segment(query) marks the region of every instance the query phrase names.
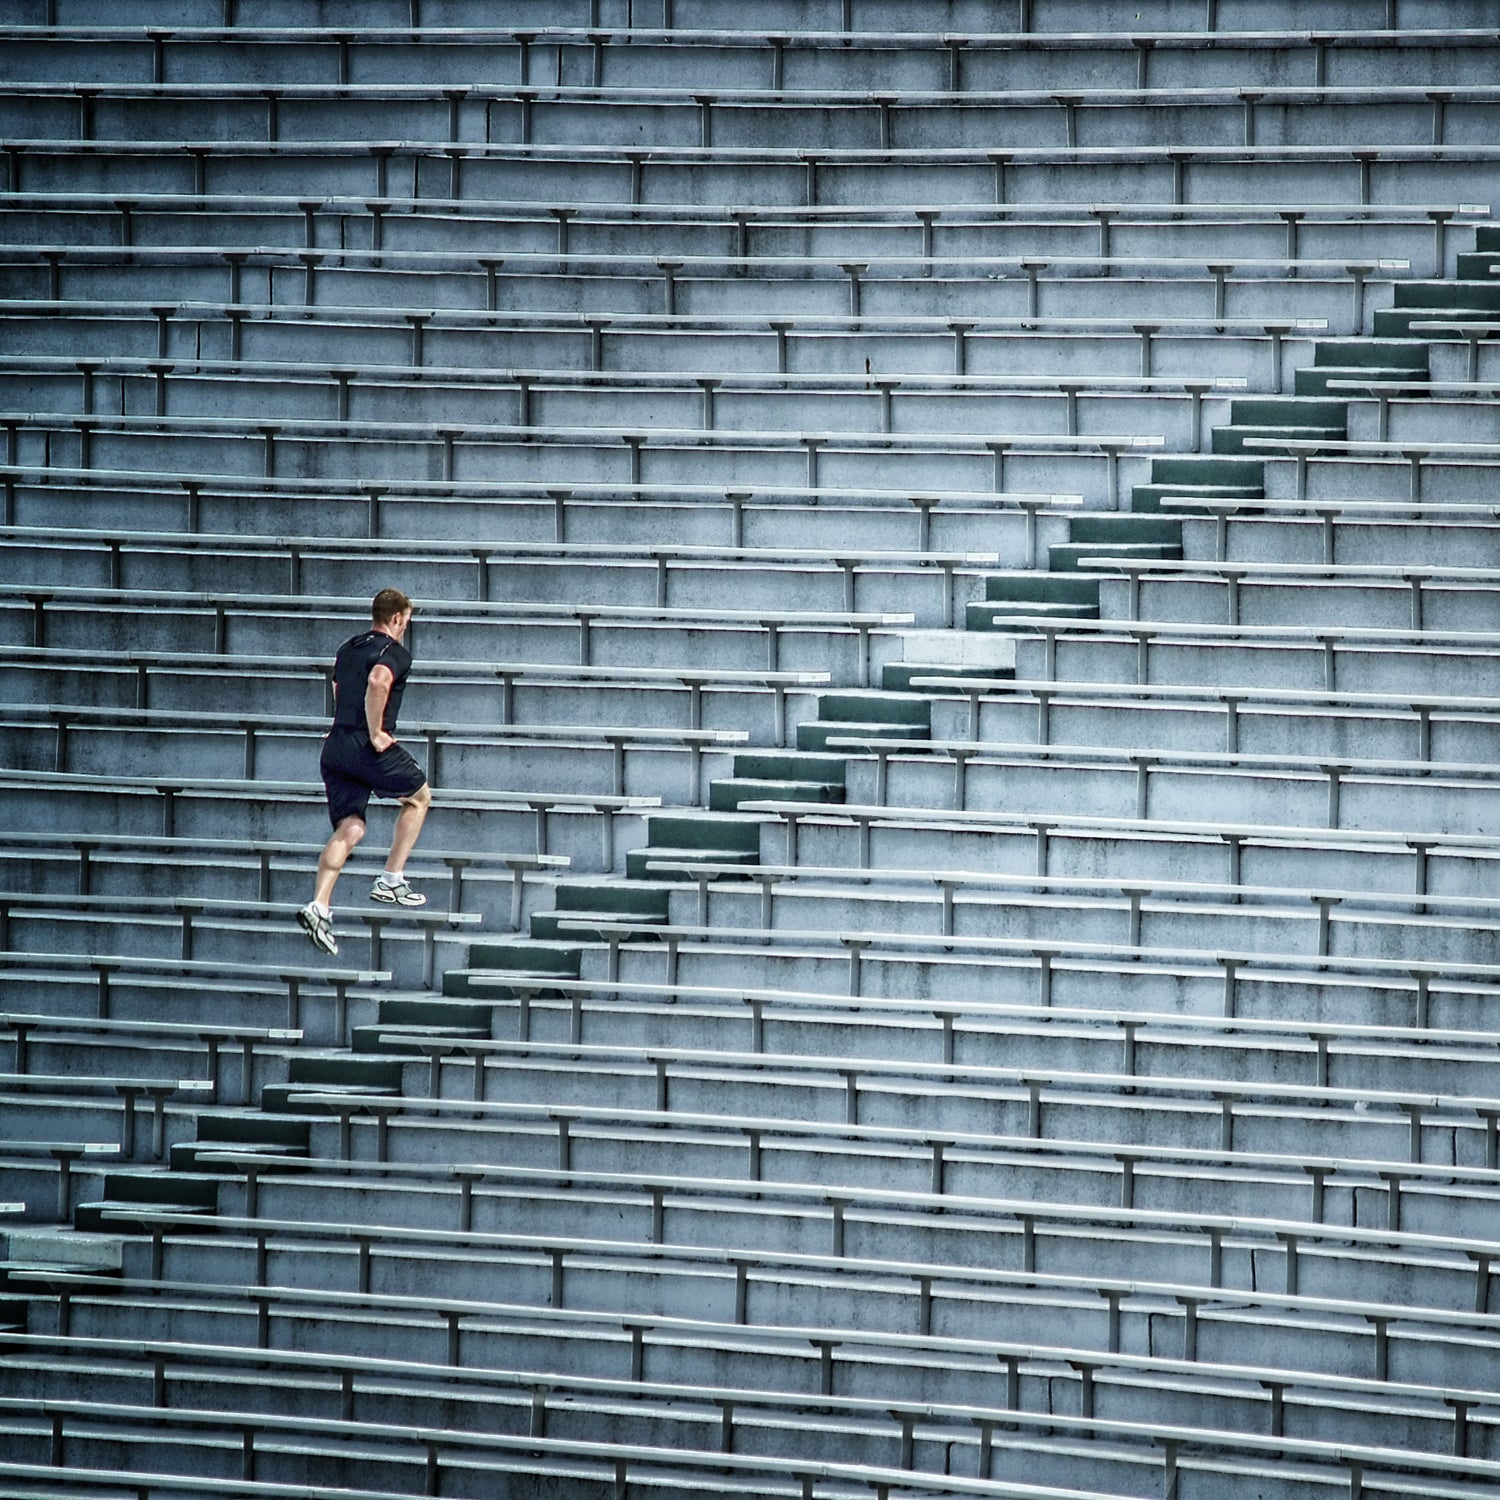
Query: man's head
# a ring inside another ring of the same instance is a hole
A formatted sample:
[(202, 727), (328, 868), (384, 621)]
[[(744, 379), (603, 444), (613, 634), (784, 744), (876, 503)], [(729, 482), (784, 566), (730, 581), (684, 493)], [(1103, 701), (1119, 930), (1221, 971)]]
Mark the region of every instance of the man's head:
[(401, 591), (394, 588), (385, 588), (378, 592), (372, 601), (372, 622), (374, 627), (392, 635), (399, 640), (405, 630), (414, 607), (410, 598)]

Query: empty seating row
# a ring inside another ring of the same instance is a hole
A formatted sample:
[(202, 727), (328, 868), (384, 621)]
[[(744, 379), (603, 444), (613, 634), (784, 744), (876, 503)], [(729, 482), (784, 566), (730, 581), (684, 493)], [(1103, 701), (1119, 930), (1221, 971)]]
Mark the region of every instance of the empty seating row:
[[(322, 785), (311, 778), (292, 782), (227, 778), (128, 776), (113, 771), (100, 774), (0, 770), (0, 793), (11, 827), (30, 832), (68, 829), (166, 837), (295, 840), (320, 823), (325, 803)], [(491, 854), (532, 845), (535, 855), (565, 854), (582, 869), (611, 870), (615, 867), (616, 822), (628, 823), (661, 801), (655, 796), (461, 789), (437, 793), (429, 820), (433, 841)]]
[(1385, 204), (1355, 199), (1278, 204), (1055, 201), (902, 207), (854, 203), (836, 206), (584, 203), (466, 198), (463, 202), (392, 194), (391, 162), (403, 148), (398, 144), (371, 146), (386, 180), (375, 196), (321, 197), (247, 189), (242, 193), (208, 192), (209, 146), (188, 146), (195, 173), (191, 193), (153, 183), (151, 191), (126, 199), (67, 173), (45, 190), (26, 185), (67, 143), (49, 142), (40, 162), (25, 165), (34, 150), (12, 140), (0, 146), (10, 189), (0, 207), (10, 253), (51, 245), (86, 264), (91, 249), (215, 244), (228, 266), (268, 247), (439, 251), (456, 260), (466, 253), (486, 275), (511, 252), (652, 255), (716, 255), (742, 261), (761, 254), (844, 258), (964, 256), (1089, 257), (1162, 255), (1299, 260), (1303, 255), (1341, 262), (1400, 258), (1439, 277), (1452, 269), (1451, 230), (1488, 214), (1488, 204), (1446, 202)]
[[(389, 193), (447, 207), (470, 201), (634, 205), (680, 204), (706, 197), (717, 203), (785, 207), (1026, 205), (1055, 202), (1058, 179), (1071, 200), (1220, 206), (1244, 200), (1343, 203), (1367, 200), (1374, 206), (1494, 201), (1498, 157), (1490, 144), (1234, 145), (1173, 144), (916, 148), (545, 145), (419, 143), (375, 149), (365, 140), (220, 140), (207, 135), (174, 141), (38, 139), (1, 144), (12, 189), (43, 190), (58, 180), (80, 187), (75, 172), (56, 173), (51, 161), (88, 157), (88, 189), (136, 195), (161, 188), (184, 195), (197, 192), (201, 175), (216, 192), (241, 196), (263, 188), (273, 196), (386, 198)], [(195, 155), (214, 159), (212, 179), (195, 164)]]
[(1033, 566), (1045, 545), (1067, 536), (1067, 514), (1081, 505), (1081, 495), (1006, 492), (990, 495), (794, 486), (745, 489), (688, 485), (576, 484), (548, 487), (523, 481), (354, 481), (95, 469), (11, 464), (0, 466), (0, 500), (6, 524), (177, 530), (185, 537), (203, 531), (315, 532), (322, 537), (474, 542), (476, 536), (515, 541), (602, 541), (625, 545), (661, 546), (663, 526), (679, 546), (796, 546), (828, 551), (847, 541), (856, 519), (865, 544), (890, 550), (968, 550), (981, 541), (1009, 565)]
[(1044, 39), (996, 29), (991, 12), (982, 31), (871, 30), (800, 25), (770, 35), (747, 29), (598, 30), (572, 24), (516, 29), (488, 16), (478, 24), (422, 30), (346, 22), (329, 32), (245, 18), (228, 34), (222, 16), (143, 29), (99, 23), (8, 28), (16, 74), (33, 78), (77, 77), (80, 67), (101, 85), (174, 77), (174, 81), (255, 82), (268, 73), (287, 82), (353, 84), (378, 81), (450, 81), (457, 68), (470, 87), (490, 82), (700, 88), (894, 89), (904, 96), (935, 90), (983, 94), (987, 90), (1054, 86), (1133, 88), (1144, 86), (1285, 85), (1294, 66), (1312, 83), (1389, 83), (1388, 56), (1397, 44), (1406, 65), (1455, 86), (1490, 82), (1483, 55), (1494, 45), (1492, 30), (1452, 25), (1405, 29), (1397, 38), (1375, 29), (1348, 29), (1347, 18), (1327, 31), (1285, 26), (1206, 34), (1160, 28), (1058, 32)]
[(152, 293), (169, 267), (179, 302), (213, 304), (229, 283), (229, 302), (236, 305), (360, 307), (420, 301), (436, 308), (636, 314), (663, 312), (691, 317), (762, 312), (886, 317), (940, 313), (961, 285), (971, 314), (1052, 317), (1096, 312), (1106, 318), (1117, 304), (1110, 294), (1124, 284), (1140, 317), (1321, 317), (1359, 334), (1367, 307), (1388, 305), (1387, 284), (1409, 264), (1393, 257), (1370, 261), (1263, 258), (1067, 257), (926, 256), (713, 258), (534, 252), (476, 258), (441, 252), (291, 248), (227, 254), (219, 248), (73, 250), (45, 245), (6, 255), (19, 292), (85, 302)]
[[(210, 587), (231, 587), (244, 594), (258, 581), (265, 591), (355, 596), (378, 591), (394, 566), (400, 568), (410, 590), (425, 601), (449, 598), (543, 602), (567, 597), (581, 607), (598, 603), (681, 608), (696, 594), (705, 605), (723, 600), (726, 588), (745, 606), (782, 610), (801, 607), (893, 612), (916, 605), (929, 623), (951, 627), (956, 603), (975, 592), (976, 570), (999, 562), (996, 552), (910, 552), (860, 548), (834, 553), (801, 548), (719, 548), (677, 543), (643, 547), (622, 543), (379, 541), (305, 535), (204, 534), (187, 540), (179, 532), (111, 531), (56, 526), (0, 531), (8, 546), (4, 567), (10, 582), (28, 588), (79, 585), (93, 570), (102, 586), (125, 587), (127, 573), (152, 587), (198, 592)], [(96, 555), (98, 567), (86, 568), (89, 553)]]
[[(427, 606), (418, 627), (423, 650), (494, 662), (561, 659), (559, 664), (593, 666), (690, 668), (695, 653), (682, 643), (698, 632), (720, 633), (727, 658), (740, 647), (734, 669), (748, 672), (806, 670), (797, 659), (811, 638), (846, 637), (844, 680), (863, 681), (894, 628), (913, 623), (910, 613), (830, 610), (568, 604), (528, 599), (514, 602), (445, 600)], [(27, 590), (0, 612), (13, 646), (64, 645), (101, 604), (131, 619), (137, 649), (182, 651), (205, 646), (224, 659), (306, 645), (310, 638), (326, 641), (331, 651), (361, 617), (358, 599), (340, 595), (223, 593), (141, 589), (98, 589), (43, 584)]]
[[(700, 736), (745, 734), (756, 744), (783, 745), (787, 728), (806, 709), (812, 688), (829, 680), (826, 673), (736, 671), (725, 668), (580, 667), (545, 663), (423, 660), (423, 705), (446, 717), (416, 721), (420, 735), (429, 724), (512, 726), (535, 730), (534, 739), (566, 737), (568, 727), (598, 731), (573, 738), (608, 743), (609, 732), (641, 745), (658, 733), (686, 744), (690, 757)], [(78, 648), (14, 647), (0, 653), (0, 668), (12, 703), (55, 705), (61, 720), (72, 723), (69, 705), (234, 714), (240, 701), (225, 678), (223, 654), (122, 650), (117, 661), (103, 665), (85, 659)], [(284, 714), (309, 716), (328, 711), (330, 658), (236, 652), (232, 661), (274, 688)], [(253, 759), (257, 753), (257, 715), (249, 715), (244, 747)]]
[[(919, 4), (884, 3), (871, 10), (863, 0), (831, 0), (811, 14), (796, 0), (773, 4), (751, 16), (724, 0), (586, 0), (575, 0), (561, 16), (548, 18), (560, 26), (597, 28), (601, 25), (671, 31), (681, 22), (686, 29), (747, 32), (752, 40), (774, 28), (828, 38), (857, 31), (885, 35), (894, 29), (918, 31), (931, 14)], [(1337, 5), (1301, 3), (1295, 11), (1237, 0), (1207, 0), (1203, 8), (1181, 8), (1159, 3), (1122, 5), (1112, 0), (1095, 11), (1101, 34), (1123, 32), (1126, 22), (1141, 23), (1147, 32), (1261, 31), (1291, 25), (1349, 27), (1348, 11)], [(523, 27), (541, 33), (536, 17), (524, 0), (498, 5), (482, 0), (336, 0), (327, 6), (329, 24), (359, 28), (381, 24), (418, 31), (427, 28)], [(293, 25), (297, 12), (282, 0), (178, 0), (146, 15), (146, 23), (176, 26), (282, 28)], [(1426, 30), (1482, 25), (1488, 14), (1479, 0), (1386, 0), (1361, 17), (1360, 31)], [(1004, 33), (1047, 41), (1054, 33), (1075, 34), (1077, 17), (1067, 4), (1046, 0), (1026, 0), (1001, 18)], [(949, 8), (953, 23), (977, 33), (994, 33), (997, 17), (990, 4), (959, 0)], [(46, 0), (33, 23), (98, 29), (96, 15), (68, 13), (68, 0)]]
[[(1020, 147), (1154, 144), (1161, 138), (1161, 111), (1171, 108), (1175, 135), (1184, 145), (1322, 145), (1334, 132), (1371, 144), (1483, 144), (1490, 138), (1499, 96), (1489, 83), (1444, 79), (1445, 88), (1357, 83), (1187, 85), (1138, 77), (1133, 84), (1047, 81), (951, 90), (907, 88), (895, 95), (850, 88), (846, 79), (833, 86), (700, 79), (673, 87), (612, 83), (516, 85), (484, 80), (463, 88), (372, 80), (314, 81), (293, 67), (276, 75), (276, 83), (98, 80), (85, 84), (37, 79), (0, 89), (0, 126), (7, 134), (108, 141), (121, 147), (200, 129), (206, 105), (228, 139), (285, 141), (343, 139), (362, 128), (374, 139), (537, 144), (633, 145), (649, 137), (653, 147), (759, 147), (803, 144), (812, 133), (826, 148)], [(1155, 46), (1138, 52), (1142, 64), (1165, 55)], [(51, 59), (67, 54), (54, 37), (44, 50)], [(595, 58), (607, 56), (607, 38), (595, 33)], [(175, 39), (163, 30), (156, 45), (163, 50)]]
[[(1166, 878), (1224, 884), (1231, 892), (1247, 882), (1271, 889), (1335, 879), (1345, 888), (1422, 895), (1444, 891), (1475, 895), (1493, 890), (1494, 838), (1483, 834), (1363, 830), (1326, 831), (1304, 826), (1220, 823), (1162, 818), (1113, 818), (1097, 814), (985, 811), (763, 800), (744, 802), (762, 814), (758, 844), (762, 865), (743, 869), (748, 878), (774, 884), (781, 859), (789, 853), (813, 869), (913, 870), (920, 850), (929, 877), (982, 873), (990, 875), (1071, 876), (1127, 882)], [(682, 863), (680, 874), (698, 879), (692, 867)]]
[[(221, 303), (143, 306), (130, 301), (15, 301), (7, 304), (0, 331), (8, 350), (85, 359), (98, 354), (103, 337), (124, 356), (168, 362), (178, 352), (316, 365), (425, 365), (430, 353), (439, 367), (613, 369), (722, 376), (729, 368), (766, 373), (905, 374), (1106, 374), (1120, 378), (1243, 379), (1280, 391), (1287, 343), (1297, 344), (1326, 323), (1292, 316), (1230, 320), (1210, 314), (1144, 318), (995, 315), (956, 319), (935, 315), (840, 316), (790, 312), (779, 319), (749, 314), (702, 315), (484, 311), (425, 306), (319, 308), (323, 325), (307, 327), (304, 277), (299, 275), (296, 299), (288, 305)], [(1092, 358), (1079, 360), (1085, 338)]]

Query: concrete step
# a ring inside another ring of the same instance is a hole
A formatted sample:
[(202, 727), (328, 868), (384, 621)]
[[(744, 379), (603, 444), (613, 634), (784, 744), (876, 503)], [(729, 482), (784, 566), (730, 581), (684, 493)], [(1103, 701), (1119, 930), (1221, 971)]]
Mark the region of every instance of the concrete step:
[(751, 818), (735, 818), (697, 811), (650, 816), (646, 819), (648, 848), (671, 846), (682, 849), (704, 848), (753, 851), (759, 848), (759, 821)]
[(554, 908), (561, 912), (588, 910), (595, 913), (611, 912), (621, 916), (665, 917), (671, 888), (664, 883), (608, 879), (559, 881), (554, 888)]
[(1472, 251), (1460, 251), (1456, 257), (1456, 276), (1461, 281), (1474, 282), (1490, 279), (1489, 267), (1496, 262), (1496, 249), (1485, 247), (1487, 238), (1493, 245), (1494, 237), (1492, 226), (1476, 226), (1476, 249)]
[(104, 1180), (102, 1197), (75, 1205), (73, 1225), (81, 1231), (120, 1234), (140, 1233), (144, 1226), (134, 1220), (105, 1218), (107, 1212), (149, 1207), (153, 1212), (167, 1211), (189, 1215), (212, 1216), (218, 1209), (218, 1181), (206, 1177), (166, 1171), (108, 1173)]
[(1415, 371), (1427, 371), (1428, 354), (1425, 342), (1406, 339), (1360, 339), (1319, 341), (1315, 346), (1313, 366), (1317, 368), (1332, 367), (1348, 367), (1370, 370), (1395, 368), (1409, 374)]
[[(1230, 485), (1195, 485), (1183, 483), (1133, 485), (1131, 493), (1131, 511), (1137, 513), (1152, 513), (1162, 510), (1162, 499), (1180, 496), (1190, 496), (1208, 499), (1242, 500), (1261, 498), (1265, 492), (1260, 484), (1238, 486)], [(1173, 513), (1180, 514), (1174, 506)]]
[(1198, 488), (1204, 485), (1252, 487), (1259, 493), (1265, 477), (1261, 460), (1213, 455), (1183, 455), (1157, 458), (1152, 461), (1150, 479), (1153, 484), (1170, 484)]
[(487, 940), (470, 944), (467, 966), (445, 970), (440, 991), (445, 997), (462, 998), (476, 995), (470, 980), (481, 975), (488, 987), (503, 977), (513, 977), (518, 981), (537, 981), (552, 977), (577, 978), (579, 973), (582, 950), (576, 943), (538, 940), (518, 937), (505, 941)]
[[(911, 692), (911, 682), (914, 677), (942, 676), (984, 678), (1007, 678), (1016, 675), (1013, 661), (1005, 665), (987, 666), (958, 666), (944, 662), (923, 663), (917, 662), (888, 663), (882, 670), (881, 686), (892, 691)], [(990, 629), (990, 614), (996, 611), (996, 605), (982, 602), (971, 602), (966, 607), (965, 631), (986, 631)], [(1065, 606), (1068, 610), (1078, 609), (1084, 611), (1083, 615), (1071, 614), (1067, 618), (1093, 618), (1097, 612), (1089, 613), (1089, 606)]]
[(1181, 546), (1181, 522), (1170, 516), (1128, 512), (1117, 514), (1095, 514), (1072, 517), (1069, 526), (1069, 541), (1075, 543), (1099, 542), (1116, 543), (1156, 543)]
[(628, 852), (626, 864), (627, 877), (633, 879), (671, 879), (658, 871), (647, 870), (647, 861), (661, 861), (665, 863), (682, 865), (735, 864), (754, 865), (758, 860), (760, 851), (737, 848), (721, 849), (700, 846), (678, 847), (653, 845)]
[(1328, 382), (1335, 380), (1351, 380), (1372, 382), (1426, 380), (1429, 376), (1425, 364), (1419, 370), (1402, 365), (1370, 365), (1350, 364), (1303, 367), (1295, 372), (1294, 389), (1297, 395), (1318, 396), (1328, 394)]
[(765, 752), (737, 753), (733, 758), (733, 773), (735, 777), (817, 782), (843, 785), (846, 763), (842, 757), (789, 751)]
[(380, 1041), (382, 1035), (393, 1030), (417, 1032), (430, 1038), (489, 1038), (491, 1010), (482, 1004), (458, 1004), (448, 1000), (431, 1000), (424, 998), (383, 1000), (379, 1004), (376, 1022), (354, 1027), (352, 1031), (352, 1046), (355, 1053), (379, 1053), (410, 1050)]
[(803, 781), (766, 778), (736, 777), (713, 781), (710, 790), (710, 808), (717, 811), (736, 811), (742, 802), (772, 800), (790, 800), (826, 803), (842, 802), (844, 798), (844, 789), (841, 782)]
[(670, 887), (657, 878), (641, 881), (617, 880), (568, 881), (559, 883), (554, 889), (554, 909), (532, 913), (529, 932), (536, 940), (574, 942), (602, 940), (602, 934), (594, 927), (579, 931), (575, 924), (592, 922), (609, 923), (629, 922), (647, 926), (657, 925), (667, 919)]
[(1493, 321), (1497, 316), (1497, 308), (1469, 295), (1465, 295), (1445, 305), (1433, 306), (1411, 306), (1376, 310), (1372, 322), (1373, 330), (1377, 335), (1392, 338), (1408, 337), (1425, 340), (1429, 335), (1411, 331), (1411, 323), (1436, 320), (1455, 321)]
[(1046, 603), (1090, 606), (1097, 609), (1099, 594), (1098, 578), (1075, 573), (1063, 575), (1046, 571), (1028, 570), (986, 575), (984, 601), (1023, 605), (1026, 613), (1035, 605)]
[(1265, 438), (1310, 441), (1343, 439), (1347, 435), (1345, 426), (1311, 426), (1234, 424), (1213, 429), (1211, 443), (1214, 454), (1232, 455), (1256, 451), (1245, 447), (1248, 438)]
[(228, 1150), (283, 1155), (304, 1154), (308, 1149), (310, 1120), (286, 1115), (273, 1115), (259, 1109), (247, 1108), (242, 1110), (207, 1112), (198, 1117), (196, 1141), (172, 1143), (169, 1154), (170, 1166), (175, 1173), (217, 1169), (202, 1167), (200, 1157), (208, 1152)]
[(1443, 312), (1455, 306), (1494, 312), (1500, 309), (1500, 285), (1486, 272), (1484, 279), (1466, 279), (1458, 278), (1424, 282), (1398, 281), (1393, 284), (1393, 310), (1422, 309)]
[(533, 913), (529, 923), (532, 937), (541, 940), (565, 940), (579, 942), (597, 942), (605, 940), (602, 928), (589, 925), (595, 923), (614, 925), (624, 921), (644, 929), (663, 924), (666, 916), (643, 913), (623, 913), (610, 909), (569, 908), (565, 910)]
[(399, 1095), (399, 1088), (385, 1087), (375, 1084), (363, 1084), (356, 1081), (340, 1082), (308, 1082), (268, 1086), (262, 1093), (262, 1107), (268, 1111), (298, 1113), (298, 1108), (289, 1102), (292, 1096), (313, 1093), (330, 1096), (342, 1094), (355, 1095), (384, 1095), (395, 1097)]
[[(1079, 604), (994, 601), (968, 603), (965, 614), (965, 629), (972, 631), (988, 632), (997, 630), (1008, 631), (1010, 627), (993, 623), (997, 616), (1023, 614), (1037, 618), (1048, 618), (1062, 620), (1099, 618), (1098, 605)], [(1012, 668), (1003, 672), (970, 674), (979, 676), (1012, 677), (1016, 674)], [(963, 675), (941, 672), (934, 675)]]
[(930, 715), (928, 700), (922, 694), (900, 694), (873, 690), (821, 693), (818, 700), (818, 719), (822, 722), (885, 722), (895, 724), (928, 724)]
[(1301, 397), (1294, 394), (1290, 396), (1260, 397), (1236, 399), (1230, 402), (1230, 425), (1295, 426), (1309, 425), (1343, 429), (1346, 425), (1348, 400)]
[(1097, 557), (1121, 557), (1147, 560), (1182, 558), (1181, 544), (1099, 542), (1056, 544), (1048, 548), (1049, 568), (1058, 572), (1078, 570), (1082, 559)]
[(930, 728), (926, 724), (904, 723), (887, 720), (819, 720), (801, 723), (797, 727), (797, 745), (800, 750), (823, 751), (829, 748), (829, 739), (836, 737), (876, 738), (921, 741), (930, 736)]

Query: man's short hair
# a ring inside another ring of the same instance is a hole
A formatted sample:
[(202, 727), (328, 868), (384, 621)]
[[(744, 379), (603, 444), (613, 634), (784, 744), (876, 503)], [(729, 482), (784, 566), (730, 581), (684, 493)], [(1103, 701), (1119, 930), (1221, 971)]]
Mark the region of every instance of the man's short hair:
[(375, 625), (383, 625), (389, 623), (396, 615), (412, 608), (412, 600), (400, 590), (393, 588), (384, 588), (376, 594), (372, 602), (372, 620)]

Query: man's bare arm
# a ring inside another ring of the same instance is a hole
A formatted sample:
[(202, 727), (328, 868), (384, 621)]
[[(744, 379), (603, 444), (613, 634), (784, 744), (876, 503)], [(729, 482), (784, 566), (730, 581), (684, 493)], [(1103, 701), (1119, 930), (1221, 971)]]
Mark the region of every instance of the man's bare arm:
[(383, 729), (383, 716), (391, 688), (394, 682), (394, 676), (390, 669), (382, 664), (376, 664), (369, 673), (365, 697), (365, 718), (371, 744), (377, 753), (382, 753), (397, 741)]

